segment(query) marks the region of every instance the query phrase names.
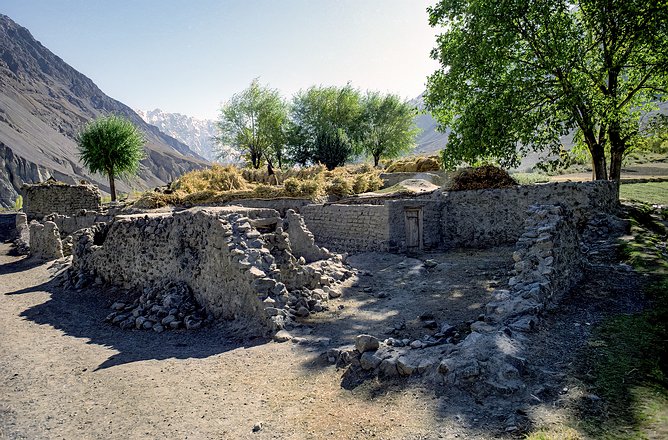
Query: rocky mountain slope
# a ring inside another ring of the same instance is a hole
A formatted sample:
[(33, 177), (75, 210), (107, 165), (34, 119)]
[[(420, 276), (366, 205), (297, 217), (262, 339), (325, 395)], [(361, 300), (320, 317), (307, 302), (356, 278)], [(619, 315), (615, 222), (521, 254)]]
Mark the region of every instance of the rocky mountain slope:
[(213, 157), (213, 138), (216, 134), (215, 126), (213, 121), (198, 119), (178, 113), (168, 113), (158, 109), (145, 111), (141, 110), (136, 110), (137, 114), (148, 123), (157, 127), (163, 132), (188, 145), (190, 149), (210, 161)]
[[(415, 118), (415, 122), (417, 126), (421, 131), (418, 135), (416, 141), (417, 146), (411, 154), (433, 154), (443, 149), (446, 145), (450, 130), (448, 129), (444, 132), (437, 131), (438, 123), (428, 112), (417, 114)], [(423, 95), (421, 95), (409, 102), (423, 112), (425, 111)]]
[(159, 109), (145, 111), (137, 110), (135, 111), (148, 123), (157, 127), (163, 132), (175, 138), (189, 146), (194, 151), (201, 156), (211, 161), (215, 160), (225, 163), (232, 163), (238, 161), (238, 154), (228, 147), (223, 148), (223, 154), (218, 158), (218, 152), (214, 151), (215, 143), (213, 139), (217, 134), (215, 121), (208, 119), (199, 119), (178, 113), (171, 113), (165, 112)]
[(88, 78), (74, 69), (34, 39), (28, 30), (17, 24), (8, 17), (0, 14), (0, 206), (7, 206), (13, 203), (22, 184), (43, 181), (50, 177), (70, 183), (83, 179), (95, 182), (104, 191), (109, 190), (105, 176), (89, 174), (79, 161), (75, 138), (79, 130), (89, 121), (101, 115), (115, 113), (127, 117), (143, 131), (147, 140), (145, 148), (147, 158), (142, 161), (139, 176), (127, 182), (117, 182), (118, 191), (127, 191), (161, 185), (174, 179), (184, 172), (206, 165), (206, 160), (183, 143), (163, 133), (156, 127), (148, 124), (130, 108), (106, 95)]

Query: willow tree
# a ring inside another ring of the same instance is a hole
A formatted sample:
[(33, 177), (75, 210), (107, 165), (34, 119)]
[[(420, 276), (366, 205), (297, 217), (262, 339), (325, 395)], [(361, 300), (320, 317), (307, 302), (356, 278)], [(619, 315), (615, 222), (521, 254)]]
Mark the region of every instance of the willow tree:
[(393, 94), (383, 95), (377, 92), (367, 92), (362, 101), (363, 112), (361, 119), (360, 142), (363, 152), (374, 159), (374, 166), (378, 166), (380, 158), (392, 159), (410, 151), (415, 147), (415, 139), (419, 131), (415, 124), (414, 119), (417, 113), (416, 108), (406, 101)]
[(284, 158), (285, 128), (287, 121), (287, 105), (277, 90), (261, 85), (258, 79), (254, 79), (248, 88), (232, 97), (221, 109), (219, 118), (216, 124), (219, 135), (215, 139), (218, 145), (232, 147), (243, 155), (253, 168), (259, 168), (265, 160), (271, 167), (273, 162), (277, 162), (279, 167), (282, 166)]
[(343, 87), (328, 86), (330, 87), (316, 86), (300, 91), (293, 97), (291, 113), (289, 144), (290, 154), (293, 161), (300, 164), (310, 163), (314, 164), (321, 163), (330, 169), (343, 165), (359, 152), (359, 143), (361, 124), (362, 109), (360, 92), (349, 84)]
[(442, 0), (428, 10), (430, 25), (444, 29), (431, 56), (441, 63), (441, 68), (429, 77), (425, 103), (442, 127), (450, 126), (452, 130), (443, 158), (445, 164), (451, 166), (463, 161), (473, 162), (481, 158), (493, 158), (508, 166), (519, 165), (519, 156), (529, 151), (558, 150), (561, 136), (574, 131), (591, 155), (594, 178), (619, 180), (623, 155), (641, 132), (640, 117), (654, 107), (653, 102), (665, 100), (668, 94), (668, 0), (625, 0)]
[(138, 170), (140, 161), (144, 158), (143, 147), (145, 140), (141, 132), (134, 126), (132, 122), (120, 116), (111, 115), (95, 119), (84, 127), (77, 137), (77, 141), (81, 162), (93, 173), (100, 173), (108, 176), (111, 200), (116, 202), (115, 178), (135, 174)]

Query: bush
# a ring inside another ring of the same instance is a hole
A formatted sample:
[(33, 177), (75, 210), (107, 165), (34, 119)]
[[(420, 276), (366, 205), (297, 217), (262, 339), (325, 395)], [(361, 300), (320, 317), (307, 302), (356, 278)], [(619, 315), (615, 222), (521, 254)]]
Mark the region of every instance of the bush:
[(487, 165), (475, 168), (465, 168), (457, 170), (453, 175), (450, 186), (447, 189), (451, 191), (484, 189), (507, 188), (508, 187), (517, 186), (518, 184), (505, 170), (491, 165)]
[(20, 211), (23, 207), (23, 199), (22, 195), (18, 195), (13, 205), (13, 209), (16, 211)]

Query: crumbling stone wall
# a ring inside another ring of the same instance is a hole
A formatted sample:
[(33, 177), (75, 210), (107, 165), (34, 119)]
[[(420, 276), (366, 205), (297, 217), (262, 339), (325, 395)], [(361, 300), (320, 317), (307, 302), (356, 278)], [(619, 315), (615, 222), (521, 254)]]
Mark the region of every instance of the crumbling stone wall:
[(543, 311), (557, 304), (563, 295), (582, 279), (584, 259), (581, 251), (577, 229), (570, 212), (559, 206), (551, 205), (538, 205), (529, 207), (524, 225), (524, 231), (517, 243), (513, 257), (515, 261), (515, 275), (511, 278), (507, 289), (497, 289), (493, 295), (494, 300), (486, 305), (485, 320), (474, 323), (471, 327), (472, 333), (442, 360), (438, 369), (446, 383), (463, 385), (478, 393), (499, 392), (503, 394), (513, 392), (522, 386), (521, 377), (526, 369), (526, 361), (518, 355), (524, 348), (525, 333), (532, 332), (538, 324)]
[[(99, 283), (108, 283), (139, 291), (169, 283), (180, 283), (190, 289), (195, 299), (214, 318), (236, 320), (247, 335), (260, 335), (275, 332), (296, 316), (307, 316), (311, 310), (323, 309), (322, 302), (329, 298), (323, 288), (349, 276), (339, 258), (300, 265), (290, 251), (288, 234), (283, 232), (282, 221), (275, 210), (235, 207), (197, 208), (175, 212), (119, 216), (109, 225), (105, 227), (99, 225), (77, 232), (73, 256), (71, 283), (83, 288), (85, 279), (95, 279)], [(286, 286), (294, 287), (295, 280), (299, 282), (299, 291), (290, 292)]]
[(55, 223), (48, 221), (42, 224), (36, 221), (32, 221), (29, 225), (29, 231), (30, 255), (36, 258), (47, 260), (59, 259), (63, 257), (63, 248), (57, 225)]
[(302, 207), (301, 213), (308, 228), (313, 234), (318, 244), (338, 252), (388, 251), (390, 246), (389, 214), (387, 206), (381, 205), (317, 205), (313, 204)]
[(327, 358), (341, 366), (347, 365), (376, 373), (381, 377), (424, 375), (434, 380), (466, 389), (479, 396), (486, 396), (492, 393), (509, 395), (525, 386), (522, 379), (530, 369), (522, 355), (526, 345), (527, 334), (534, 330), (544, 310), (554, 304), (582, 278), (583, 261), (576, 224), (571, 220), (571, 214), (561, 207), (552, 205), (531, 206), (525, 216), (524, 229), (513, 256), (516, 261), (514, 275), (506, 289), (499, 289), (494, 292), (494, 300), (487, 305), (484, 318), (470, 325), (471, 333), (458, 344), (448, 337), (457, 329), (445, 323), (441, 325), (437, 338), (398, 345), (392, 337), (382, 341), (371, 335), (358, 335), (354, 348), (328, 349)]
[(515, 242), (521, 235), (528, 207), (537, 204), (559, 204), (568, 210), (576, 223), (583, 221), (590, 214), (596, 212), (615, 212), (619, 205), (617, 184), (610, 181), (596, 181), (592, 182), (570, 182), (520, 186), (511, 188), (484, 190), (443, 192), (441, 199), (443, 203), (441, 240), (444, 248), (467, 247), (488, 247)]
[(23, 201), (23, 210), (27, 215), (29, 220), (37, 219), (40, 220), (45, 216), (52, 213), (71, 216), (84, 209), (98, 212), (101, 208), (101, 194), (98, 188), (93, 185), (84, 185), (52, 184), (42, 183), (40, 184), (27, 184), (22, 187)]
[(45, 217), (45, 220), (52, 221), (57, 225), (61, 234), (61, 237), (71, 235), (78, 230), (90, 227), (97, 223), (110, 222), (115, 216), (115, 212), (104, 212), (84, 210), (81, 210), (73, 215), (51, 214)]

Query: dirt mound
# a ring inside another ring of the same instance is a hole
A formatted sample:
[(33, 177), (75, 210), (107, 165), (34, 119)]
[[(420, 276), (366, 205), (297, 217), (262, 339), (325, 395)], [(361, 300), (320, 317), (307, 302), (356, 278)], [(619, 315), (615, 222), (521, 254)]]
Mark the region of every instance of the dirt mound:
[(487, 189), (505, 188), (519, 185), (517, 181), (510, 176), (505, 170), (491, 165), (486, 165), (481, 167), (471, 168), (464, 168), (457, 171), (453, 174), (450, 186), (446, 189), (452, 191)]

